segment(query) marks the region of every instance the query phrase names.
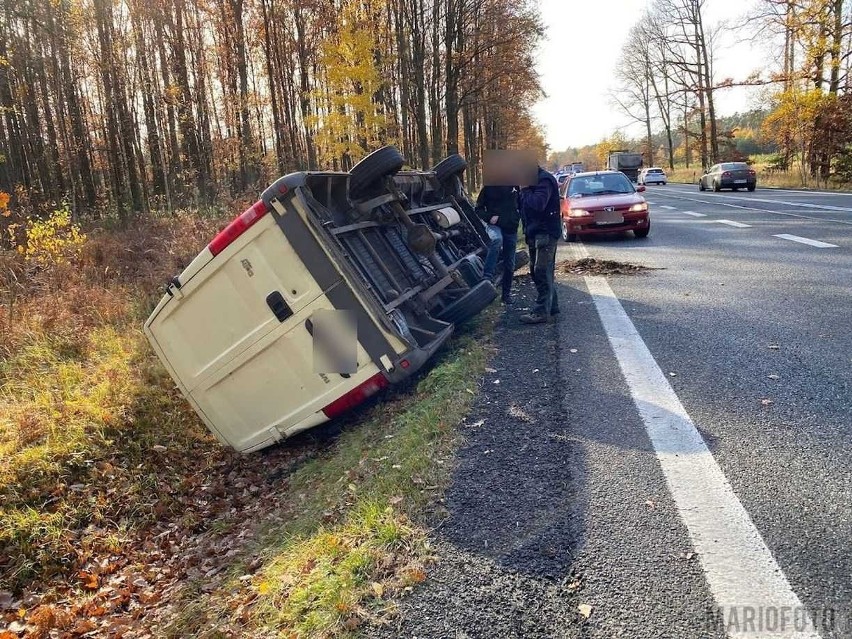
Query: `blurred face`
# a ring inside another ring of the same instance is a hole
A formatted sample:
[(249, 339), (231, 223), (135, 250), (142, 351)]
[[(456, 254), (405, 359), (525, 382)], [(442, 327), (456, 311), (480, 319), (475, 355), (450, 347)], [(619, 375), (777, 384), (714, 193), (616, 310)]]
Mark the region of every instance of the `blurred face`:
[(537, 183), (538, 167), (535, 153), (529, 150), (504, 150), (486, 150), (483, 159), (483, 177), (485, 185), (498, 186), (529, 186)]

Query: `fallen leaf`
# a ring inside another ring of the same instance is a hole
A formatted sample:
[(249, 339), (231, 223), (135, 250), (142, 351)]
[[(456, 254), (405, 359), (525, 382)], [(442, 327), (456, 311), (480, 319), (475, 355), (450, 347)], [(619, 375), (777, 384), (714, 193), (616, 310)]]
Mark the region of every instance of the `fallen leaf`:
[(494, 384), (500, 384), (500, 380), (498, 379), (493, 381)]
[(568, 350), (570, 351), (568, 352), (573, 353), (577, 353), (579, 349), (573, 348)]
[(780, 379), (780, 376), (776, 374), (770, 374), (766, 377), (768, 377), (768, 379), (776, 380)]
[(271, 584), (267, 581), (263, 581), (258, 585), (257, 590), (260, 595), (265, 595), (269, 593), (271, 589)]
[(773, 400), (766, 398), (762, 399), (761, 400), (761, 404), (764, 406), (768, 406), (773, 404), (774, 402)]
[(490, 373), (496, 373), (497, 371), (497, 369), (486, 367), (485, 370), (485, 372)]
[(80, 571), (78, 574), (83, 584), (83, 588), (90, 590), (97, 590), (99, 586), (99, 580), (97, 575), (90, 572), (84, 571)]
[(651, 510), (655, 509), (655, 502), (651, 500), (646, 500), (645, 503)]
[(392, 505), (396, 505), (402, 502), (404, 497), (400, 496), (394, 496), (389, 499), (389, 503)]
[(577, 609), (579, 614), (585, 619), (587, 619), (591, 616), (593, 609), (591, 605), (585, 604), (579, 604)]
[(168, 450), (166, 446), (160, 445), (153, 445), (152, 449), (157, 452), (164, 452)]
[(376, 597), (381, 598), (384, 592), (384, 588), (382, 584), (378, 582), (372, 582), (371, 587), (373, 592)]
[(575, 591), (579, 589), (582, 585), (582, 584), (581, 580), (577, 579), (569, 583), (567, 587), (569, 591)]

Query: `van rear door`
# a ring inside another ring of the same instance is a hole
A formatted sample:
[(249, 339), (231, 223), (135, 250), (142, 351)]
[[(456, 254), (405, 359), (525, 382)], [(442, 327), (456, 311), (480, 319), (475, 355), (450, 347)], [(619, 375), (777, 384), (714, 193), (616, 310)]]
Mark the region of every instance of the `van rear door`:
[(183, 390), (189, 394), (206, 377), (281, 325), (321, 296), (323, 292), (282, 233), (271, 215), (266, 215), (215, 258), (210, 253), (210, 261), (178, 289), (166, 296), (146, 323), (146, 332)]

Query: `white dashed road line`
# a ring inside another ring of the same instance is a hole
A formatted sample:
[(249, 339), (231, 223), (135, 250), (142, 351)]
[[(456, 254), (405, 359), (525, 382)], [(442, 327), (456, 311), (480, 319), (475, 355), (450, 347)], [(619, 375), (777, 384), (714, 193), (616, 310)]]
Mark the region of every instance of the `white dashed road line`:
[(778, 234), (773, 236), (775, 237), (800, 243), (820, 248), (838, 248), (838, 245), (831, 244), (829, 243), (789, 234)]
[(815, 639), (819, 637), (810, 618), (800, 615), (795, 625), (788, 619), (783, 631), (775, 624), (771, 631), (751, 625), (745, 634), (734, 632), (745, 611), (786, 610), (803, 611), (802, 605), (691, 419), (605, 278), (588, 275), (585, 280), (634, 401), (655, 450), (670, 492), (688, 531), (708, 583), (730, 635), (766, 638), (790, 637)]
[(658, 208), (660, 208), (668, 210), (675, 210), (676, 207), (664, 205), (662, 205)]
[(694, 217), (706, 217), (706, 214), (692, 211), (683, 211), (683, 214), (688, 215)]
[[(799, 214), (739, 205), (716, 201), (676, 195), (669, 195), (673, 198), (704, 204), (713, 204), (726, 207), (757, 212), (811, 220), (825, 222), (837, 223), (847, 225), (852, 225), (852, 221), (848, 220), (840, 220), (832, 218), (817, 217)], [(713, 198), (718, 197), (714, 195)]]
[(715, 220), (715, 223), (723, 224), (734, 227), (739, 228), (751, 228), (751, 225), (735, 221), (722, 219), (724, 220)]

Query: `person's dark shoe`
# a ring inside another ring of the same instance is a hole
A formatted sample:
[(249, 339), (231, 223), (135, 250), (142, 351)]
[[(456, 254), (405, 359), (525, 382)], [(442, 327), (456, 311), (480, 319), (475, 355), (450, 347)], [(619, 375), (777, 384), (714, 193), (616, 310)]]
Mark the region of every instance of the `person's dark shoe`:
[(541, 314), (535, 313), (530, 313), (519, 316), (520, 322), (526, 324), (542, 324), (548, 322), (547, 316)]

